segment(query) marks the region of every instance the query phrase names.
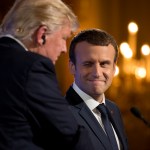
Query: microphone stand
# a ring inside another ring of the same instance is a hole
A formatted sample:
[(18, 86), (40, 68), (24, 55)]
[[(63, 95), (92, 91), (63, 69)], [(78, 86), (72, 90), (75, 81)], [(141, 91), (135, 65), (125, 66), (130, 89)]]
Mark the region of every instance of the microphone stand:
[(145, 126), (146, 124), (150, 129), (150, 122), (148, 122), (142, 115), (140, 119), (144, 122)]
[(143, 121), (145, 125), (147, 125), (150, 129), (150, 122), (146, 120), (139, 110), (137, 109), (139, 108), (134, 107), (133, 106), (130, 110), (134, 116), (138, 118)]

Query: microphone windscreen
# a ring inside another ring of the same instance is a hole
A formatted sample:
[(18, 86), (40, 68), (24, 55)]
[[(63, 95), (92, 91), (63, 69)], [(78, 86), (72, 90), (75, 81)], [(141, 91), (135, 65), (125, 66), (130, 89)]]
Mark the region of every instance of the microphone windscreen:
[(130, 110), (132, 113), (133, 114), (137, 117), (140, 118), (142, 117), (140, 112), (136, 107), (132, 107)]

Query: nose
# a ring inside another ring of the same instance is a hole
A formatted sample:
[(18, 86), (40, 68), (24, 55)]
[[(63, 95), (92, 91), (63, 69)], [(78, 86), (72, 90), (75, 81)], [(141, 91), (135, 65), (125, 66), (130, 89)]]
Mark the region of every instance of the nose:
[(62, 51), (62, 53), (66, 53), (67, 52), (67, 48), (66, 41), (62, 47), (61, 53)]
[(94, 77), (99, 77), (100, 76), (102, 72), (101, 68), (99, 64), (97, 64), (93, 66), (93, 68), (92, 73)]
[(62, 48), (62, 53), (66, 53), (67, 52), (67, 48), (63, 49)]

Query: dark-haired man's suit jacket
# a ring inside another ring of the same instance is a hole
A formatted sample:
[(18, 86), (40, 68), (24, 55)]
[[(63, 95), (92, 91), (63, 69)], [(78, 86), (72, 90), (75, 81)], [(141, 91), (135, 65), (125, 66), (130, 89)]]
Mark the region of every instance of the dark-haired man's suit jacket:
[[(79, 123), (85, 126), (88, 130), (93, 143), (93, 144), (97, 150), (112, 150), (109, 143), (108, 142), (105, 134), (103, 130), (98, 122), (95, 117), (87, 106), (81, 98), (75, 91), (72, 87), (70, 87), (66, 94), (66, 98), (70, 104), (73, 112)], [(115, 128), (117, 134), (122, 146), (122, 150), (127, 150), (128, 148), (127, 139), (125, 134), (124, 131), (123, 123), (121, 117), (120, 112), (118, 108), (114, 103), (107, 99), (106, 100), (106, 104), (111, 113), (113, 124), (113, 125)]]
[(61, 94), (58, 85), (57, 81), (54, 67), (51, 61), (47, 58), (37, 54), (27, 51), (17, 42), (13, 38), (7, 37), (1, 37), (0, 40), (0, 150), (62, 150), (60, 149), (69, 150), (93, 150), (92, 143), (87, 140), (88, 136), (88, 132), (82, 127), (78, 125), (73, 115), (68, 107), (68, 103)]

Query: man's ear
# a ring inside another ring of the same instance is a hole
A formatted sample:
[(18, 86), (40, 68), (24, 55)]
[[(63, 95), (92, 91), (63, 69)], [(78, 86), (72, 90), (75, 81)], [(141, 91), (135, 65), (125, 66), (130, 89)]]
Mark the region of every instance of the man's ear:
[(47, 27), (43, 25), (44, 26), (40, 26), (37, 31), (36, 34), (36, 42), (39, 44), (37, 45), (41, 45), (45, 44), (46, 40), (46, 37)]
[(70, 60), (69, 61), (69, 67), (71, 74), (73, 74), (74, 76), (75, 72), (75, 67), (74, 63)]

